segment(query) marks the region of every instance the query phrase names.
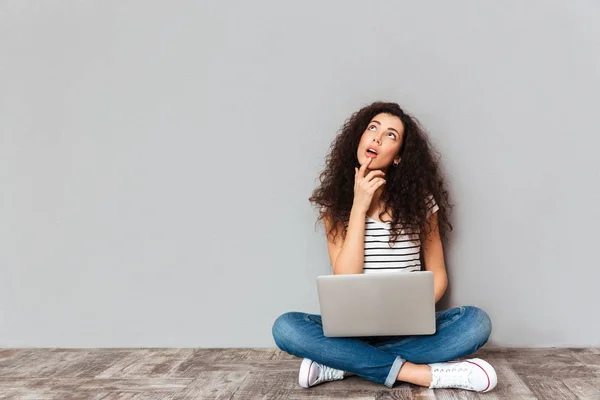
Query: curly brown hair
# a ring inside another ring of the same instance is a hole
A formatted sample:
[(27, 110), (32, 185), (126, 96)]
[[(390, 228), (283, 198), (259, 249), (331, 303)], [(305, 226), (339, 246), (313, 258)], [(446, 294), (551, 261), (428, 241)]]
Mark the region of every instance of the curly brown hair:
[(320, 184), (308, 199), (312, 203), (318, 205), (319, 215), (317, 222), (327, 216), (331, 223), (331, 228), (326, 234), (334, 240), (338, 233), (338, 224), (343, 224), (342, 237), (346, 237), (351, 209), (353, 204), (355, 168), (360, 166), (357, 156), (357, 148), (363, 133), (374, 116), (384, 113), (398, 117), (403, 124), (404, 132), (401, 146), (398, 154), (402, 161), (398, 166), (389, 169), (380, 199), (386, 207), (392, 210), (389, 245), (391, 246), (404, 229), (408, 228), (419, 233), (421, 241), (430, 232), (433, 226), (427, 216), (430, 205), (426, 200), (431, 194), (439, 207), (437, 212), (440, 235), (443, 241), (452, 227), (447, 216), (452, 207), (449, 202), (448, 191), (441, 172), (438, 154), (429, 141), (424, 129), (416, 118), (406, 113), (397, 103), (377, 101), (352, 114), (344, 123), (330, 147), (330, 151), (326, 158), (326, 166), (319, 176)]

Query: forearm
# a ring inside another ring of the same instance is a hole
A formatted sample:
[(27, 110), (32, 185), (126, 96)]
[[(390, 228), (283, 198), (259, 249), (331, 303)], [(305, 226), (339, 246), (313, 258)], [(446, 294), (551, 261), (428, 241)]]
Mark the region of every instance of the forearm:
[(434, 295), (435, 303), (437, 303), (443, 296), (447, 288), (448, 283), (447, 278), (444, 274), (435, 274), (434, 272)]
[(347, 233), (341, 249), (333, 267), (334, 275), (343, 274), (358, 274), (363, 273), (364, 259), (364, 246), (365, 224), (366, 211), (359, 210), (353, 207), (351, 210)]

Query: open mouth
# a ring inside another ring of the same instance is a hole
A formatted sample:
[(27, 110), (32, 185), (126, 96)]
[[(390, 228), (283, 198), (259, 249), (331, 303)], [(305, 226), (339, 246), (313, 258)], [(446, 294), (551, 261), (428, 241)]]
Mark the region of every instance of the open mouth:
[(365, 151), (365, 155), (368, 157), (375, 158), (377, 155), (377, 153), (372, 150), (369, 149)]

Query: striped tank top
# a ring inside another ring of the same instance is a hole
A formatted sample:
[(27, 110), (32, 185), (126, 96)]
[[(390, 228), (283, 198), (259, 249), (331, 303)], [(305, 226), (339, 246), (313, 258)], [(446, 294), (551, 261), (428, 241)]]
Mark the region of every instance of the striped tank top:
[[(391, 248), (388, 243), (390, 235), (390, 223), (378, 221), (366, 215), (365, 223), (364, 258), (363, 273), (404, 272), (420, 271), (421, 267), (420, 254), (420, 249), (421, 245), (418, 232), (414, 231), (404, 231), (403, 229)], [(429, 217), (440, 208), (431, 194), (427, 199), (429, 208), (427, 216)]]

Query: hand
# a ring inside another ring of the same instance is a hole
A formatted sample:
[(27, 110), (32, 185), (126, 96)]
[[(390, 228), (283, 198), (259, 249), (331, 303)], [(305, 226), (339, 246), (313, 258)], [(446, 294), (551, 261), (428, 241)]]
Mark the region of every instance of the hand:
[(387, 182), (383, 178), (386, 174), (380, 170), (371, 170), (365, 177), (365, 172), (372, 159), (369, 157), (366, 162), (361, 165), (360, 169), (355, 167), (355, 176), (354, 193), (353, 208), (355, 207), (361, 211), (367, 212), (369, 210), (374, 193), (379, 187)]

